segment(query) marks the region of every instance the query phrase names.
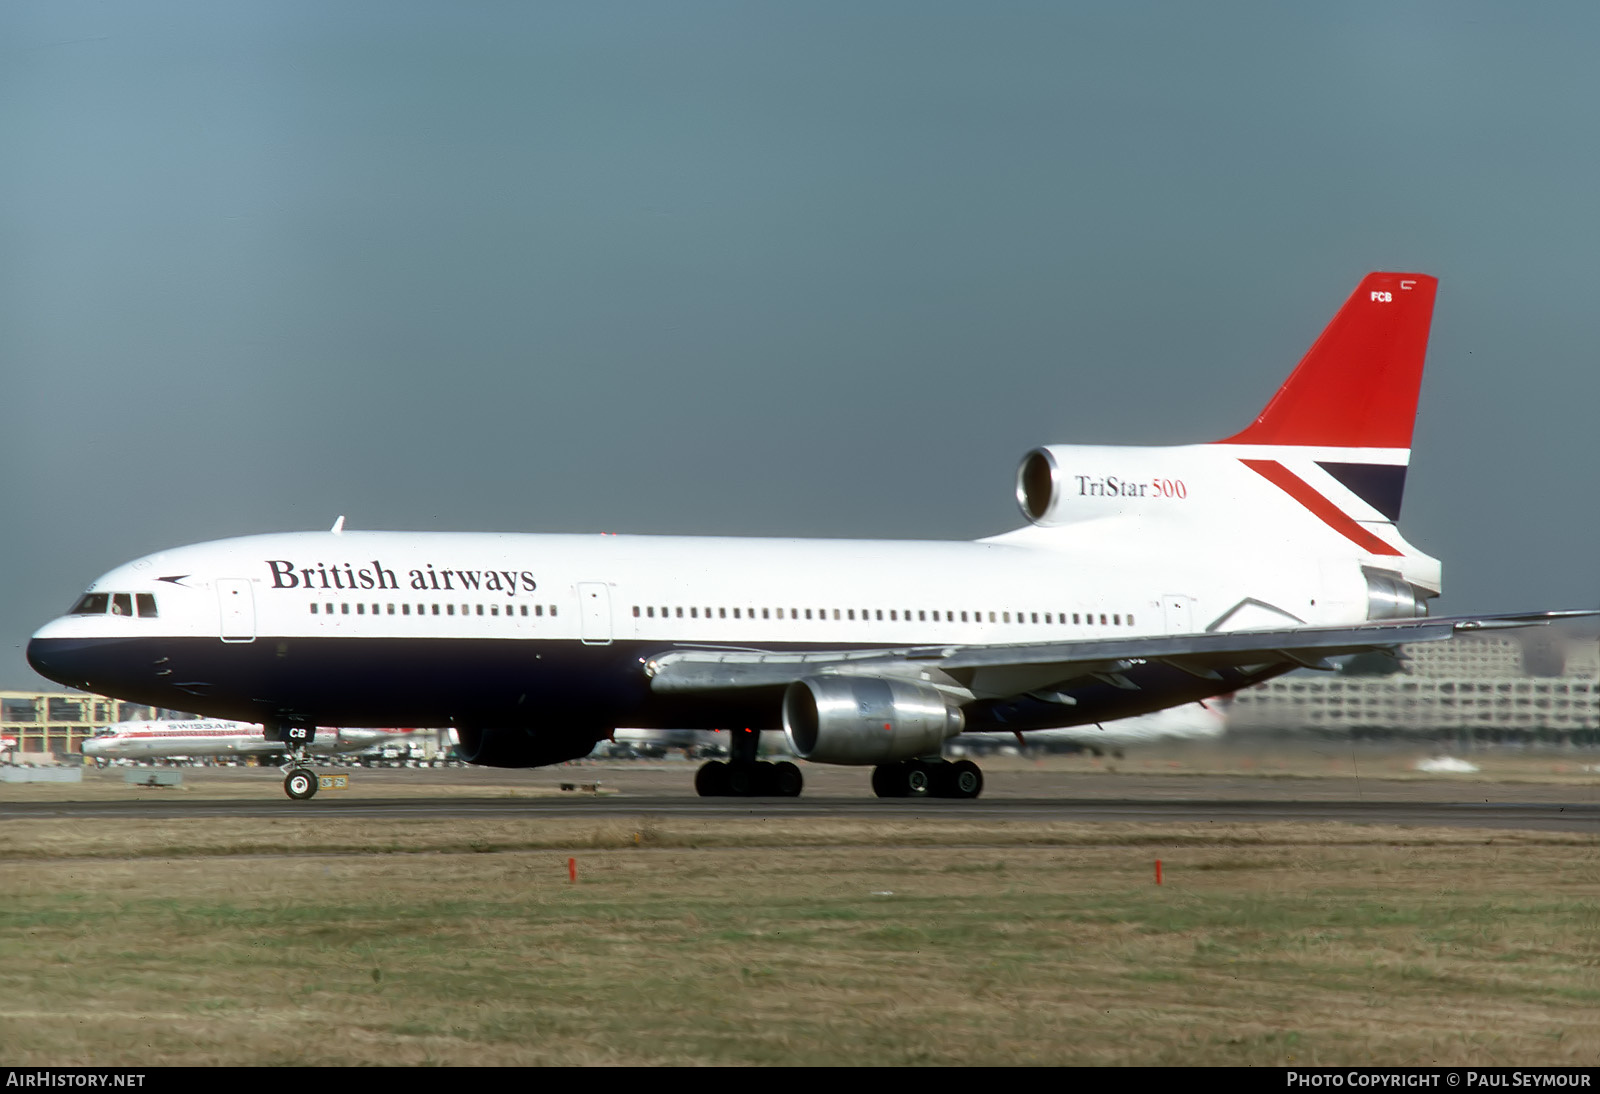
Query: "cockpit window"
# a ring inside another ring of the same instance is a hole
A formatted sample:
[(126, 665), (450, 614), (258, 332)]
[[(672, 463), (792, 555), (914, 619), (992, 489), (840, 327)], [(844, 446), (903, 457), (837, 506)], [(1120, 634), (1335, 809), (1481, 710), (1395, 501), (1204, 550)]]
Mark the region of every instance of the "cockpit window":
[(155, 595), (148, 593), (135, 594), (94, 592), (84, 594), (71, 610), (69, 615), (94, 615), (105, 614), (108, 610), (112, 615), (133, 616), (136, 608), (141, 618), (157, 618), (158, 613)]

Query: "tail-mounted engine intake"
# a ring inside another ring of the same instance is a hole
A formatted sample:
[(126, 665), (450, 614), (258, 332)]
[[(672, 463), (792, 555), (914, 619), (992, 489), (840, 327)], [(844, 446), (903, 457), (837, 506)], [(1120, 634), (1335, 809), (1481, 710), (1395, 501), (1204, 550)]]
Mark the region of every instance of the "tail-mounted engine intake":
[(802, 678), (788, 685), (783, 704), (783, 728), (792, 751), (804, 760), (837, 764), (879, 764), (936, 753), (944, 740), (963, 731), (963, 713), (935, 689), (900, 680), (841, 676)]
[[(1238, 473), (1237, 461), (1206, 446), (1149, 447), (1143, 446), (1046, 445), (1029, 451), (1018, 467), (1015, 497), (1024, 516), (1033, 524), (1047, 527), (1120, 515), (1138, 515), (1145, 518), (1187, 519), (1200, 511), (1202, 495), (1214, 499), (1227, 495), (1211, 482), (1218, 473)], [(1201, 490), (1201, 482), (1212, 484)]]
[(1397, 573), (1362, 567), (1367, 586), (1368, 620), (1389, 620), (1426, 617), (1428, 613), (1427, 599), (1431, 594), (1414, 586)]
[(1051, 517), (1060, 497), (1060, 473), (1058, 465), (1048, 448), (1037, 448), (1027, 454), (1018, 468), (1016, 493), (1018, 504), (1026, 518), (1037, 524), (1051, 523)]

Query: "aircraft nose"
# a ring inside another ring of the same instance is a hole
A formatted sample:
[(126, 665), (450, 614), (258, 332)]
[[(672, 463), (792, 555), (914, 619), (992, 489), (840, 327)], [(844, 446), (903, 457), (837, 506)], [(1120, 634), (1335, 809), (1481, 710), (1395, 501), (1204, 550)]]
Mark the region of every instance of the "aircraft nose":
[(62, 640), (46, 638), (36, 635), (29, 641), (26, 651), (27, 662), (38, 674), (55, 682), (76, 687), (76, 678), (80, 673), (73, 671), (71, 664), (73, 659)]
[(28, 642), (26, 658), (30, 666), (40, 675), (57, 683), (82, 690), (93, 691), (102, 690), (97, 684), (106, 684), (118, 678), (120, 666), (113, 651), (106, 649), (106, 643), (90, 639), (48, 636), (45, 628)]

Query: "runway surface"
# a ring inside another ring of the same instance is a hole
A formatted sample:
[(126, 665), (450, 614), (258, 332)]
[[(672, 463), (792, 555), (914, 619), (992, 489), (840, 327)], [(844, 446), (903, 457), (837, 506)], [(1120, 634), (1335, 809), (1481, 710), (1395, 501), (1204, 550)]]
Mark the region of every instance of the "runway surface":
[(560, 818), (665, 816), (746, 819), (818, 816), (899, 819), (912, 818), (1032, 821), (1220, 823), (1326, 822), (1589, 832), (1600, 834), (1600, 807), (1591, 804), (1328, 802), (1170, 800), (1155, 802), (1027, 799), (963, 802), (926, 800), (589, 798), (528, 800), (484, 799), (414, 799), (336, 800), (329, 795), (313, 803), (232, 801), (8, 803), (0, 807), (0, 819), (132, 818), (153, 819), (264, 818), (314, 814), (330, 818), (465, 820), (486, 817)]
[(487, 818), (683, 817), (740, 820), (813, 817), (971, 819), (1029, 822), (1234, 823), (1322, 822), (1562, 831), (1600, 835), (1600, 780), (1560, 783), (1142, 774), (1038, 769), (988, 770), (985, 796), (975, 801), (874, 798), (861, 771), (807, 766), (807, 794), (799, 799), (698, 798), (691, 788), (693, 765), (621, 762), (519, 772), (474, 769), (334, 771), (352, 775), (351, 791), (324, 791), (309, 802), (292, 802), (282, 795), (280, 774), (270, 769), (186, 768), (182, 790), (128, 787), (121, 769), (86, 773), (82, 786), (41, 787), (8, 785), (1, 788), (0, 819), (166, 819), (322, 817), (463, 820)]

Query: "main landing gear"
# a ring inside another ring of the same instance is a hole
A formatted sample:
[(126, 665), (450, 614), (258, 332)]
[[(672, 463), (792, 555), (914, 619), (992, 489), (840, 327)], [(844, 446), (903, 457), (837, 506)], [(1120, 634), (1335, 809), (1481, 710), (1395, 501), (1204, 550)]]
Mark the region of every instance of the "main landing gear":
[(983, 784), (981, 768), (970, 760), (950, 761), (941, 759), (927, 760), (918, 759), (876, 766), (872, 775), (872, 787), (876, 795), (883, 798), (920, 796), (975, 799), (982, 793)]
[(758, 796), (799, 797), (803, 788), (803, 777), (797, 765), (789, 761), (775, 762), (756, 760), (759, 732), (747, 729), (732, 734), (730, 760), (726, 762), (714, 760), (703, 764), (695, 776), (695, 789), (700, 796), (726, 796), (753, 797)]
[(310, 748), (315, 736), (315, 727), (288, 725), (268, 725), (269, 736), (275, 736), (286, 743), (289, 760), (283, 769), (286, 773), (284, 788), (286, 795), (293, 800), (308, 800), (316, 794), (319, 787), (319, 777), (311, 767)]
[(803, 777), (797, 765), (791, 762), (750, 761), (746, 762), (713, 760), (703, 764), (695, 776), (695, 789), (700, 796), (761, 796), (798, 797), (803, 787)]

